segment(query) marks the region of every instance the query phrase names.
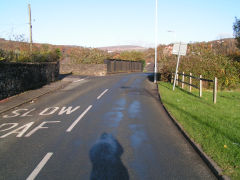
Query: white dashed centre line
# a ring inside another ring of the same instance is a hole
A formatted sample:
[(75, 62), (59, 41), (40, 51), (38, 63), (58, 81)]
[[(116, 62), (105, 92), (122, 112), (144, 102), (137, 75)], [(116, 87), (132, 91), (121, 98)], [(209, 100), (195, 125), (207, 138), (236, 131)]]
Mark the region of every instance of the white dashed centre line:
[(66, 131), (67, 132), (71, 132), (72, 130), (77, 124), (84, 116), (92, 107), (92, 105), (90, 105), (80, 116), (76, 119)]
[(45, 165), (49, 159), (50, 159), (53, 154), (54, 153), (50, 152), (49, 153), (48, 152), (42, 160), (33, 171), (28, 177), (26, 180), (34, 180), (41, 170)]
[(81, 79), (74, 81), (74, 83), (79, 82), (84, 80), (86, 79)]
[(97, 98), (98, 99), (99, 99), (109, 90), (107, 89), (101, 93)]

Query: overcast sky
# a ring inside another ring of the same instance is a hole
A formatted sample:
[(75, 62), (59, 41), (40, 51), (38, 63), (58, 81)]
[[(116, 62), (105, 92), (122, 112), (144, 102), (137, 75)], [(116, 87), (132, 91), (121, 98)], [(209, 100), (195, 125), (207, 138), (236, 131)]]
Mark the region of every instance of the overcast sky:
[[(31, 3), (33, 24), (33, 41), (40, 43), (60, 44), (69, 45), (78, 45), (88, 47), (97, 47), (117, 45), (138, 45), (148, 47), (154, 45), (155, 31), (155, 0), (0, 0), (0, 37), (8, 39), (14, 35), (24, 34), (27, 40), (29, 38), (28, 15), (28, 3)], [(232, 37), (233, 32), (232, 27), (235, 17), (240, 17), (240, 0), (164, 0), (159, 0), (159, 11), (158, 42), (162, 44), (167, 44), (176, 41), (190, 42), (191, 41), (208, 41), (221, 38)]]

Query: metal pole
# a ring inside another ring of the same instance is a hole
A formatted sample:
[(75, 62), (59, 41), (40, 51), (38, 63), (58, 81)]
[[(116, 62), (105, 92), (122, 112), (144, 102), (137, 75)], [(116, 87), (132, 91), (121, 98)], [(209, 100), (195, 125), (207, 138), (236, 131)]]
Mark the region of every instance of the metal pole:
[(156, 10), (155, 14), (156, 12), (155, 17), (155, 58), (154, 73), (154, 83), (158, 82), (157, 81), (157, 47), (158, 33), (158, 0), (156, 0), (156, 7), (155, 12)]
[(173, 88), (173, 92), (175, 90), (176, 80), (177, 75), (178, 71), (178, 69), (180, 58), (181, 57), (180, 53), (181, 41), (179, 45), (178, 57), (176, 69), (174, 80)]
[(29, 14), (29, 19), (30, 33), (30, 52), (32, 52), (32, 42), (33, 44), (32, 39), (32, 29), (31, 16), (31, 8), (30, 4), (28, 4)]

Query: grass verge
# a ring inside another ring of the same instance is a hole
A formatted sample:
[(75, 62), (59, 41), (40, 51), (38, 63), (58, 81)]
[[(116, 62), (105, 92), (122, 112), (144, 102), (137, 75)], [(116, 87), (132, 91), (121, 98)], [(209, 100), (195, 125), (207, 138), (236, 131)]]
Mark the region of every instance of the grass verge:
[(212, 92), (208, 91), (203, 91), (203, 98), (198, 98), (198, 91), (193, 91), (192, 94), (177, 87), (174, 92), (172, 89), (172, 84), (164, 82), (159, 82), (159, 89), (163, 103), (168, 110), (183, 127), (185, 130), (196, 143), (200, 144), (204, 152), (216, 162), (222, 169), (224, 174), (234, 179), (240, 179), (240, 92), (218, 92), (217, 104), (213, 104), (212, 99)]

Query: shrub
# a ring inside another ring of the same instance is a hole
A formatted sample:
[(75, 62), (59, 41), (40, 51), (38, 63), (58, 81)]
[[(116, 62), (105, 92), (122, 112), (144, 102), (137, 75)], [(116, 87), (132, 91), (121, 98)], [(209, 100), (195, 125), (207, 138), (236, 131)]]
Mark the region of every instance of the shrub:
[(93, 48), (94, 49), (88, 48), (78, 48), (73, 50), (70, 55), (72, 63), (83, 64), (100, 64), (104, 63), (105, 58), (106, 59), (108, 59), (112, 56), (105, 51), (99, 49)]
[[(220, 88), (223, 89), (227, 88), (228, 89), (239, 88), (240, 86), (240, 62), (236, 61), (235, 61), (229, 57), (221, 55), (215, 55), (212, 53), (206, 53), (202, 55), (190, 55), (185, 57), (181, 57), (179, 68), (179, 72), (185, 72), (185, 74), (189, 74), (191, 72), (194, 76), (198, 76), (201, 75), (206, 79), (211, 79), (213, 80), (215, 76), (216, 77), (218, 78), (218, 83)], [(161, 71), (164, 76), (164, 78), (169, 80), (169, 75), (171, 72), (175, 72), (177, 57), (175, 56), (170, 56), (167, 58), (163, 58), (160, 63), (162, 63)], [(208, 83), (208, 87), (212, 87), (212, 83)]]
[(1, 49), (0, 50), (0, 60), (6, 62), (55, 62), (59, 60), (61, 56), (61, 53), (59, 49), (56, 49), (52, 51), (45, 52), (35, 51), (32, 53), (31, 53), (24, 51), (5, 51)]
[(144, 54), (143, 52), (135, 51), (124, 51), (120, 53), (119, 58), (119, 59), (128, 60), (136, 61), (140, 61), (144, 59)]

